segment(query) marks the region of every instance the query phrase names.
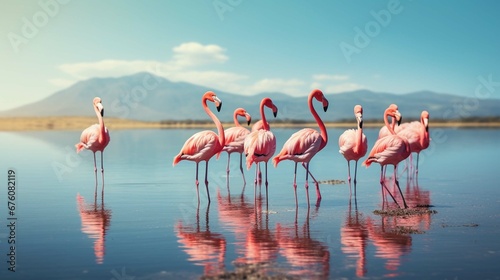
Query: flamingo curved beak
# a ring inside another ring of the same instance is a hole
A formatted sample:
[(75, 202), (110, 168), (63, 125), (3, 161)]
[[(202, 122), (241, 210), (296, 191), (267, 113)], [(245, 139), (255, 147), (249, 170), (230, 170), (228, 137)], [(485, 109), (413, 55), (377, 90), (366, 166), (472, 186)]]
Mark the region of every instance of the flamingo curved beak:
[(357, 113), (356, 116), (357, 122), (359, 123), (359, 127), (362, 128), (363, 124), (363, 120), (362, 115), (361, 113)]
[(325, 113), (328, 109), (329, 103), (327, 99), (325, 99), (327, 98), (323, 99), (323, 109)]
[(398, 126), (401, 124), (402, 120), (402, 116), (399, 111), (396, 111), (395, 115), (397, 122)]
[(104, 109), (102, 103), (97, 103), (96, 106), (97, 107), (99, 112), (100, 112), (101, 117), (105, 116), (104, 115)]
[(278, 112), (278, 108), (275, 106), (273, 106), (273, 116), (276, 118)]
[(424, 119), (424, 125), (427, 133), (429, 130), (429, 121), (426, 117), (426, 119)]
[(248, 127), (251, 123), (251, 116), (247, 113), (245, 114), (247, 121), (247, 122)]
[(222, 105), (222, 101), (216, 96), (214, 96), (214, 101), (216, 105), (217, 110), (219, 113)]

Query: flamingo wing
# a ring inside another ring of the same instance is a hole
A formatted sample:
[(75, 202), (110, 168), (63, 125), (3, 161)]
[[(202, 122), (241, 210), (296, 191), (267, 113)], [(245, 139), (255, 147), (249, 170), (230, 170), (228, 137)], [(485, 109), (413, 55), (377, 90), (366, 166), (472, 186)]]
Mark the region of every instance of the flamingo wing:
[(247, 168), (249, 169), (254, 161), (255, 162), (267, 161), (275, 153), (276, 147), (276, 139), (274, 135), (271, 131), (261, 130), (252, 132), (245, 138), (244, 145), (244, 151), (246, 155), (247, 160)]
[(232, 127), (225, 130), (225, 145), (222, 151), (225, 151), (229, 153), (234, 152), (243, 152), (243, 147), (244, 141), (246, 137), (250, 132), (249, 130), (243, 127)]
[(273, 159), (275, 167), (281, 161), (287, 159), (292, 160), (298, 162), (307, 162), (319, 151), (321, 144), (322, 139), (320, 133), (313, 129), (309, 128), (305, 128), (292, 134), (290, 138), (286, 141), (280, 153)]
[(77, 153), (84, 149), (89, 149), (93, 151), (94, 151), (92, 148), (94, 144), (98, 140), (99, 136), (99, 126), (98, 124), (94, 124), (85, 129), (82, 133), (80, 137), (80, 143), (76, 144), (77, 149)]
[(396, 164), (407, 157), (408, 157), (409, 153), (409, 148), (402, 138), (394, 135), (378, 139), (372, 149), (368, 157), (362, 165), (369, 166), (373, 162), (379, 163), (383, 165), (390, 164)]
[(354, 129), (347, 129), (339, 138), (339, 153), (343, 154), (343, 155), (349, 150), (353, 148), (356, 142), (355, 140), (356, 132)]
[(185, 143), (180, 152), (174, 159), (173, 165), (175, 166), (179, 161), (184, 160), (188, 160), (197, 162), (210, 159), (213, 155), (220, 151), (221, 148), (218, 140), (218, 136), (215, 132), (206, 130), (196, 133), (189, 138)]

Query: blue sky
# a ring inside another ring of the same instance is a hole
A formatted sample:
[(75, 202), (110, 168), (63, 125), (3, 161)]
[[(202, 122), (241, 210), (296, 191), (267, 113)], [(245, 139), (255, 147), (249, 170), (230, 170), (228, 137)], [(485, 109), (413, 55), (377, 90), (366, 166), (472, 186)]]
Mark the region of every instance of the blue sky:
[(307, 95), (311, 89), (317, 87), (328, 93), (348, 91), (362, 88), (382, 92), (405, 93), (425, 90), (462, 95), (468, 97), (485, 97), (500, 98), (500, 38), (498, 34), (500, 1), (438, 1), (384, 0), (368, 1), (346, 0), (332, 1), (236, 0), (108, 1), (47, 0), (27, 1), (6, 0), (1, 2), (0, 17), (0, 111), (41, 99), (78, 81), (94, 77), (122, 76), (142, 71), (148, 71), (175, 81), (185, 81), (243, 95), (250, 95), (265, 91), (280, 91), (296, 96)]

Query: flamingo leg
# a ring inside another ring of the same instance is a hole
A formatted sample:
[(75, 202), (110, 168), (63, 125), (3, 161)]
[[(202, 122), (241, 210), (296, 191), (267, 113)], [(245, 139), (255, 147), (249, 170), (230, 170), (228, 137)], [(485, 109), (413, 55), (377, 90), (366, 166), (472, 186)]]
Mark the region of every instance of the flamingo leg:
[(242, 174), (244, 185), (246, 185), (246, 181), (242, 165), (242, 153), (240, 153), (240, 170)]
[(210, 195), (208, 187), (208, 182), (209, 184), (208, 180), (207, 175), (208, 177), (208, 159), (206, 162), (205, 180), (206, 191), (207, 193), (208, 201), (210, 204), (211, 199), (210, 201)]
[[(306, 170), (306, 177), (305, 182), (306, 196), (308, 208), (309, 208), (310, 204), (309, 200), (309, 196), (308, 187), (309, 189), (308, 183), (309, 167), (309, 163), (307, 163), (305, 164)], [(312, 178), (312, 173), (311, 176)]]
[(405, 200), (404, 196), (400, 188), (399, 183), (396, 176), (397, 172), (396, 174), (396, 165), (395, 167), (394, 174), (394, 178), (396, 186), (397, 186), (403, 201), (404, 207), (405, 209), (408, 208), (408, 207)]
[(228, 158), (226, 171), (227, 173), (227, 177), (229, 177), (230, 169), (230, 153), (228, 153)]
[(265, 173), (266, 171), (265, 178), (266, 193), (266, 197), (267, 199), (268, 189), (268, 164), (266, 160), (265, 165)]
[(297, 166), (297, 162), (295, 162), (294, 178), (293, 186), (294, 188), (294, 193), (295, 197), (296, 207), (298, 207), (297, 193), (296, 190), (297, 185), (296, 184), (296, 178)]
[(101, 166), (102, 182), (102, 192), (104, 192), (104, 175), (103, 160), (103, 151), (101, 151)]
[(310, 175), (314, 182), (316, 187), (317, 197), (317, 201), (318, 203), (321, 199), (322, 198), (319, 187), (319, 183), (315, 178), (311, 172), (310, 173), (308, 166), (309, 168), (309, 162), (307, 165), (307, 169), (304, 162), (303, 164), (302, 162), (303, 167), (306, 168), (306, 172)]
[(96, 185), (98, 184), (97, 173), (96, 159), (95, 152), (93, 153), (94, 155), (93, 154), (94, 158), (94, 165), (95, 181)]
[(198, 205), (200, 203), (199, 190), (198, 172), (199, 166), (199, 162), (196, 162), (196, 166), (195, 181), (196, 188), (198, 201)]
[(418, 174), (418, 170), (419, 158), (419, 153), (417, 153), (417, 157), (416, 168), (415, 173)]
[(354, 178), (355, 192), (356, 192), (357, 175), (357, 166), (358, 162), (356, 159), (355, 164), (355, 169)]
[(382, 183), (382, 187), (385, 188), (385, 189), (390, 196), (396, 204), (399, 208), (400, 207), (398, 202), (397, 202), (395, 198), (392, 194), (390, 190), (389, 190), (385, 184), (386, 183)]
[(347, 160), (348, 168), (348, 182), (350, 183), (351, 182), (350, 169), (350, 162), (351, 161)]
[(254, 200), (258, 199), (257, 198), (256, 193), (257, 184), (258, 168), (258, 164), (256, 164), (255, 180), (254, 185)]
[(261, 183), (262, 181), (262, 175), (260, 167), (260, 163), (257, 163), (258, 173), (258, 182)]

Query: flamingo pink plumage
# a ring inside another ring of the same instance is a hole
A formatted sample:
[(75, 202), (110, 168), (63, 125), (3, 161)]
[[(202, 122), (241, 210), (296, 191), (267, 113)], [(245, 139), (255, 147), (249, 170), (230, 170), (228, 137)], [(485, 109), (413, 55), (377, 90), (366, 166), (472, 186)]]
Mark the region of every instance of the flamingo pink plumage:
[[(403, 200), (405, 209), (407, 206), (397, 180), (397, 176), (396, 167), (398, 163), (407, 158), (410, 154), (410, 145), (406, 139), (396, 134), (393, 128), (389, 124), (387, 118), (389, 116), (394, 117), (399, 124), (401, 121), (401, 115), (398, 110), (397, 106), (393, 104), (386, 109), (384, 113), (384, 122), (390, 131), (391, 135), (378, 139), (375, 143), (367, 159), (363, 163), (364, 166), (369, 167), (374, 162), (381, 164), (381, 176), (380, 181), (383, 187), (387, 188), (384, 184), (383, 167), (386, 165), (394, 165), (394, 179)], [(397, 203), (390, 191), (389, 193), (396, 203)]]
[(356, 105), (354, 108), (354, 114), (357, 121), (357, 129), (350, 129), (345, 131), (339, 138), (339, 153), (341, 153), (347, 161), (348, 165), (348, 181), (351, 182), (350, 169), (350, 161), (353, 160), (355, 161), (355, 168), (354, 183), (356, 186), (357, 166), (358, 160), (366, 154), (368, 146), (366, 137), (363, 133), (362, 129), (363, 121), (362, 117), (363, 109), (361, 105)]
[[(265, 162), (266, 176), (265, 180), (266, 190), (266, 200), (267, 198), (268, 179), (267, 176), (267, 161), (274, 155), (276, 148), (276, 139), (274, 135), (270, 130), (269, 124), (267, 122), (264, 111), (264, 107), (271, 108), (275, 118), (279, 110), (270, 98), (263, 98), (260, 104), (260, 113), (263, 126), (263, 129), (257, 130), (252, 132), (245, 138), (244, 145), (244, 150), (246, 157), (247, 170), (249, 169), (253, 163)], [(254, 189), (256, 189), (258, 168), (256, 168), (255, 184)]]
[[(410, 145), (410, 149), (413, 154), (413, 152), (417, 153), (417, 163), (415, 172), (418, 173), (418, 166), (419, 156), (420, 152), (428, 147), (430, 142), (429, 137), (429, 115), (428, 111), (423, 110), (421, 114), (420, 121), (416, 121), (409, 123), (407, 123), (406, 127), (401, 126), (402, 128), (397, 134), (407, 139)], [(411, 158), (411, 153), (410, 156), (410, 166), (412, 165)]]
[(84, 149), (92, 150), (94, 158), (94, 170), (96, 177), (96, 185), (97, 183), (97, 171), (96, 158), (95, 153), (100, 150), (101, 154), (101, 172), (104, 180), (103, 155), (104, 150), (110, 141), (110, 137), (108, 129), (105, 127), (103, 119), (104, 113), (104, 108), (100, 97), (95, 97), (93, 100), (93, 107), (97, 116), (99, 123), (91, 126), (85, 129), (82, 133), (80, 138), (80, 142), (75, 145), (77, 153)]
[[(305, 163), (306, 173), (305, 185), (308, 203), (309, 203), (308, 188), (309, 163), (313, 156), (325, 147), (328, 141), (328, 135), (324, 124), (314, 108), (313, 103), (313, 98), (322, 103), (325, 113), (329, 104), (327, 99), (323, 95), (322, 91), (318, 89), (313, 89), (309, 95), (308, 100), (308, 106), (320, 129), (320, 133), (313, 128), (305, 128), (294, 133), (285, 143), (280, 153), (273, 159), (275, 168), (281, 160), (291, 160), (295, 162), (294, 176), (294, 180), (293, 184), (294, 188), (296, 204), (297, 206), (296, 179), (297, 163), (300, 162)], [(321, 198), (318, 182), (313, 178), (316, 186), (318, 202)]]
[(208, 169), (208, 162), (212, 157), (223, 149), (225, 142), (225, 136), (223, 127), (221, 123), (218, 119), (207, 106), (206, 101), (214, 102), (218, 112), (220, 110), (222, 103), (213, 91), (207, 91), (202, 98), (202, 106), (205, 111), (211, 118), (214, 122), (218, 130), (218, 134), (212, 131), (207, 130), (196, 133), (187, 140), (186, 141), (178, 155), (175, 156), (173, 160), (173, 167), (182, 160), (192, 161), (196, 162), (196, 179), (195, 183), (197, 188), (198, 202), (200, 201), (198, 188), (199, 184), (198, 177), (198, 167), (200, 161), (206, 161), (205, 179), (205, 183), (209, 204), (210, 202), (210, 196), (208, 188), (208, 181), (207, 177)]
[(246, 183), (242, 165), (242, 154), (244, 150), (243, 147), (245, 137), (251, 132), (242, 126), (241, 125), (238, 120), (238, 116), (242, 116), (246, 118), (248, 126), (251, 122), (251, 117), (249, 113), (245, 109), (241, 108), (237, 108), (233, 114), (233, 118), (235, 126), (229, 128), (225, 130), (225, 144), (222, 151), (217, 154), (217, 158), (219, 157), (221, 152), (227, 151), (228, 156), (227, 167), (227, 177), (229, 177), (230, 167), (229, 168), (230, 158), (230, 154), (234, 152), (240, 154), (240, 170), (242, 174), (244, 183), (245, 185)]

